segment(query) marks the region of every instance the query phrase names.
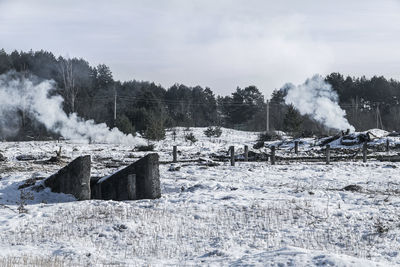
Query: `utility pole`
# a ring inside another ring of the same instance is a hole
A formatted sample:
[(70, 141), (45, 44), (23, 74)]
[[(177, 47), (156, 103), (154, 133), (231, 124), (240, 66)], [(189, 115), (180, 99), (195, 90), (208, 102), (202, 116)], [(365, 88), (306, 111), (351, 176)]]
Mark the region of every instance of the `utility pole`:
[(379, 129), (379, 128), (379, 124), (381, 128), (380, 129), (384, 130), (383, 129), (383, 125), (380, 112), (379, 107), (379, 103), (377, 104), (376, 113), (376, 123), (377, 127), (375, 127)]
[(266, 131), (269, 132), (269, 100), (267, 100), (266, 103)]
[(358, 126), (358, 111), (359, 105), (358, 106), (359, 99), (358, 101), (358, 96), (356, 96), (355, 109), (355, 121)]
[(117, 106), (116, 102), (117, 98), (117, 94), (115, 84), (114, 85), (114, 127), (116, 127), (116, 112)]

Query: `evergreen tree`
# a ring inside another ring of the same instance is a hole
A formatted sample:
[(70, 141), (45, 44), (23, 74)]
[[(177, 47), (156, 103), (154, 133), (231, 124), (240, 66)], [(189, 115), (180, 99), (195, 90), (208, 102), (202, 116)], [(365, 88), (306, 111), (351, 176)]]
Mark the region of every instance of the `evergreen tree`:
[(301, 130), (301, 127), (303, 120), (299, 112), (295, 109), (293, 105), (289, 105), (286, 113), (284, 119), (283, 123), (284, 127), (284, 130), (295, 135), (299, 134)]
[(260, 91), (254, 86), (250, 86), (243, 89), (238, 87), (231, 97), (227, 96), (219, 99), (219, 103), (222, 107), (222, 112), (225, 116), (226, 119), (230, 126), (239, 125), (243, 125), (250, 121), (258, 112), (264, 112), (265, 109), (264, 104), (264, 98)]
[(10, 59), (8, 55), (7, 54), (4, 49), (1, 49), (0, 52), (0, 74), (2, 74), (10, 70), (12, 66), (11, 65)]
[(130, 120), (125, 114), (121, 114), (117, 119), (116, 125), (118, 129), (122, 132), (126, 134), (130, 134), (135, 135), (135, 129)]
[(149, 140), (159, 141), (165, 138), (165, 131), (164, 124), (162, 120), (154, 117), (155, 116), (149, 116), (147, 120), (147, 128), (146, 128), (144, 136)]

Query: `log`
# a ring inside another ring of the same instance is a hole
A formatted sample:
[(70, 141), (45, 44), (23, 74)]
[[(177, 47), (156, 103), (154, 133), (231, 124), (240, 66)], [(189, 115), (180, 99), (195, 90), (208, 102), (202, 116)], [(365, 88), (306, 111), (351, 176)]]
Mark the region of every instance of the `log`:
[(341, 134), (340, 134), (333, 136), (329, 137), (322, 141), (321, 142), (319, 145), (321, 147), (322, 147), (342, 137)]

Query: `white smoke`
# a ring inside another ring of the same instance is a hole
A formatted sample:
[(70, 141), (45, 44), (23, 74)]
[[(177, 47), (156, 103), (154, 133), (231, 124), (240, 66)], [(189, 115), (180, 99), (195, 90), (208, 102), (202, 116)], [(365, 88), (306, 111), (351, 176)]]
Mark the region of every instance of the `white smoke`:
[(133, 145), (140, 144), (144, 144), (144, 141), (131, 135), (125, 135), (116, 128), (111, 129), (104, 123), (97, 124), (92, 120), (85, 121), (75, 114), (67, 115), (62, 108), (63, 98), (58, 95), (51, 95), (52, 91), (55, 87), (55, 82), (47, 80), (40, 82), (36, 82), (34, 77), (27, 78), (14, 72), (11, 72), (6, 74), (0, 75), (0, 125), (4, 132), (11, 134), (17, 130), (18, 121), (10, 121), (10, 117), (19, 118), (16, 115), (17, 111), (22, 111), (34, 116), (39, 122), (43, 123), (48, 130), (59, 134), (65, 138), (70, 140), (89, 141), (100, 143), (119, 143)]
[(287, 95), (285, 98), (285, 104), (291, 104), (303, 115), (310, 115), (312, 118), (330, 128), (341, 130), (348, 129), (354, 133), (355, 129), (345, 118), (346, 112), (342, 110), (338, 103), (338, 94), (333, 90), (331, 85), (324, 81), (323, 77), (319, 75), (314, 75), (311, 79), (307, 79), (305, 83), (297, 86), (289, 85), (286, 87), (287, 91)]

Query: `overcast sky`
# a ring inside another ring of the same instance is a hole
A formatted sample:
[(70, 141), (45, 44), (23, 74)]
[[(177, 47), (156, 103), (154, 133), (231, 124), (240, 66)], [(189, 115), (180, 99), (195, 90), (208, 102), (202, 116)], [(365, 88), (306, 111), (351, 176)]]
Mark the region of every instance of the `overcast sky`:
[(238, 86), (256, 85), (268, 98), (273, 89), (280, 88), (286, 81), (298, 84), (315, 73), (324, 74), (336, 71), (346, 75), (357, 76), (382, 75), (400, 80), (400, 0), (341, 0), (329, 1), (307, 0), (278, 1), (258, 0), (143, 0), (97, 1), (69, 0), (0, 0), (0, 47), (9, 52), (16, 49), (25, 51), (42, 49), (53, 52), (56, 56), (83, 57), (92, 65), (103, 63), (110, 67), (116, 80), (147, 80), (168, 87), (175, 83), (182, 83), (189, 86), (199, 85), (210, 88), (218, 94), (230, 94)]

